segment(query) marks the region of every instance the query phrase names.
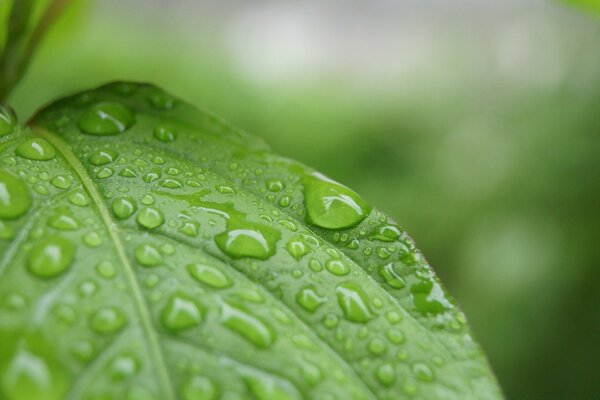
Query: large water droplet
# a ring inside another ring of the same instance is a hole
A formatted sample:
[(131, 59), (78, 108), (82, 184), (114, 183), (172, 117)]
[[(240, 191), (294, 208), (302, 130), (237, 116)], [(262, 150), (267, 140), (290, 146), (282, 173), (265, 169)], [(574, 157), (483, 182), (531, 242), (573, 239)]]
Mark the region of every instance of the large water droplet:
[(304, 177), (303, 182), (305, 189), (305, 204), (307, 211), (307, 221), (322, 228), (335, 229), (339, 229), (352, 227), (364, 220), (369, 213), (371, 208), (360, 196), (350, 189), (317, 173)]
[(345, 316), (349, 321), (363, 323), (369, 321), (373, 316), (368, 305), (368, 297), (360, 285), (354, 282), (347, 282), (339, 285), (336, 289), (339, 304)]
[(70, 267), (73, 261), (75, 251), (75, 247), (71, 241), (59, 236), (52, 236), (35, 245), (29, 253), (27, 268), (33, 274), (39, 277), (48, 278), (56, 276), (62, 273)]
[(215, 241), (221, 250), (232, 258), (250, 257), (265, 260), (272, 256), (275, 252), (276, 248), (275, 244), (279, 240), (280, 234), (275, 230), (255, 224), (246, 228), (228, 230), (216, 236)]
[(135, 254), (137, 261), (142, 265), (146, 267), (151, 267), (159, 265), (163, 260), (162, 256), (159, 250), (155, 246), (148, 244), (142, 244), (137, 247)]
[(217, 268), (212, 266), (198, 263), (187, 265), (187, 268), (191, 276), (200, 282), (205, 284), (214, 288), (220, 289), (230, 287), (232, 283), (228, 276), (224, 272)]
[(223, 302), (222, 311), (222, 321), (224, 325), (239, 334), (247, 340), (258, 347), (263, 348), (269, 347), (275, 341), (275, 334), (273, 330), (258, 318), (241, 309)]
[(121, 104), (113, 102), (105, 102), (94, 105), (83, 113), (78, 122), (78, 126), (84, 133), (101, 136), (118, 134), (123, 132), (133, 125), (135, 121), (133, 114), (128, 108)]
[(108, 334), (117, 332), (125, 325), (126, 319), (122, 312), (118, 309), (114, 307), (107, 307), (99, 310), (93, 314), (90, 320), (90, 327), (96, 332), (102, 334)]
[(21, 157), (33, 160), (40, 160), (44, 161), (53, 159), (56, 154), (54, 147), (49, 142), (44, 139), (40, 138), (31, 138), (33, 139), (28, 139), (19, 145), (16, 149), (16, 154)]
[(7, 171), (0, 169), (0, 218), (9, 219), (14, 219), (24, 214), (31, 207), (31, 196), (24, 182)]
[(185, 381), (181, 390), (181, 395), (184, 400), (215, 400), (217, 397), (217, 388), (215, 384), (208, 378), (200, 375), (195, 375)]
[(180, 331), (188, 329), (197, 325), (202, 321), (202, 311), (197, 303), (187, 296), (180, 294), (171, 296), (161, 313), (161, 322), (165, 328), (171, 331)]
[(411, 286), (411, 291), (415, 307), (421, 314), (439, 314), (444, 312), (452, 307), (451, 303), (446, 298), (442, 288), (438, 283), (431, 280), (422, 280), (422, 281)]
[(75, 230), (79, 228), (78, 222), (72, 216), (62, 213), (58, 213), (51, 216), (48, 220), (48, 225), (56, 229), (63, 230)]
[(139, 224), (145, 228), (149, 229), (153, 229), (158, 227), (164, 223), (164, 217), (162, 213), (159, 209), (152, 207), (144, 207), (138, 214), (136, 219)]

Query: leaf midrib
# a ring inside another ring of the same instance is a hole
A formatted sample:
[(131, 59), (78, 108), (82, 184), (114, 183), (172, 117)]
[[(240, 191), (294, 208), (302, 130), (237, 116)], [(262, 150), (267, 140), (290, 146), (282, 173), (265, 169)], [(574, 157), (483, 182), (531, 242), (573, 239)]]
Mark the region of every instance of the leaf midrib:
[(59, 137), (43, 128), (35, 127), (32, 132), (45, 139), (53, 145), (78, 177), (84, 189), (89, 195), (96, 208), (113, 244), (124, 271), (139, 317), (149, 345), (151, 357), (157, 370), (157, 375), (163, 394), (163, 399), (170, 400), (176, 400), (175, 390), (168, 371), (162, 349), (159, 343), (158, 335), (153, 326), (148, 305), (143, 295), (134, 270), (126, 254), (124, 246), (116, 228), (116, 224), (113, 220), (107, 207), (95, 184), (90, 178), (85, 168), (66, 142)]

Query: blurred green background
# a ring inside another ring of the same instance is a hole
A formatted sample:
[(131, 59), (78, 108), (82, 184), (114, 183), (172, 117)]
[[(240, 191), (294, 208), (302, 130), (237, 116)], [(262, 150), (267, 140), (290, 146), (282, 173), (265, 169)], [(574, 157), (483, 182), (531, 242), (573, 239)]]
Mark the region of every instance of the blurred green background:
[(93, 0), (73, 6), (51, 33), (10, 102), (24, 120), (42, 103), (68, 93), (116, 79), (150, 80), (194, 104), (199, 105), (266, 139), (278, 153), (300, 160), (349, 185), (392, 216), (408, 230), (465, 311), (498, 376), (508, 399), (600, 399), (600, 290), (600, 75), (600, 20), (550, 2), (529, 0), (432, 0), (316, 2), (233, 1), (151, 0), (141, 1)]

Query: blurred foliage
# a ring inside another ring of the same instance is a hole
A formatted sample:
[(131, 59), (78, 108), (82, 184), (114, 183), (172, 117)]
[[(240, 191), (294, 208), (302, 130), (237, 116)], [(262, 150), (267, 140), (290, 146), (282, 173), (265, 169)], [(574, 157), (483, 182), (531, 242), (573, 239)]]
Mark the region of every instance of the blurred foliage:
[(41, 101), (118, 78), (151, 81), (264, 137), (277, 152), (305, 162), (354, 188), (374, 204), (390, 213), (411, 233), (469, 317), (474, 330), (491, 361), (508, 398), (531, 399), (597, 399), (600, 389), (596, 364), (600, 356), (600, 292), (595, 288), (600, 280), (600, 245), (600, 157), (600, 31), (587, 30), (584, 37), (569, 37), (561, 55), (566, 71), (549, 83), (535, 84), (535, 73), (513, 80), (494, 73), (477, 74), (452, 58), (439, 63), (447, 73), (413, 82), (391, 83), (384, 88), (373, 87), (333, 74), (300, 84), (263, 85), (247, 80), (222, 48), (222, 41), (208, 33), (183, 35), (175, 29), (176, 22), (150, 20), (144, 26), (135, 26), (127, 15), (87, 16), (83, 25), (79, 15), (63, 22), (72, 26), (54, 31), (11, 101), (22, 118), (30, 115)]
[(586, 10), (596, 14), (600, 16), (600, 0), (560, 0), (566, 3)]

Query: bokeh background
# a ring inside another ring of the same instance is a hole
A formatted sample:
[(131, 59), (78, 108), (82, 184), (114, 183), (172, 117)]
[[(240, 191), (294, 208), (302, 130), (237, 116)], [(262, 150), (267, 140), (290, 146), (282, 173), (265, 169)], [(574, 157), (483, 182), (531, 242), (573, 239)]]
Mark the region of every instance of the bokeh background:
[(378, 207), (387, 211), (410, 232), (467, 315), (477, 337), (486, 351), (508, 399), (600, 399), (600, 130), (600, 18), (545, 0), (396, 0), (293, 2), (262, 1), (92, 0), (76, 3), (47, 37), (27, 76), (10, 100), (23, 120), (40, 104), (64, 94), (116, 79), (148, 80), (265, 138), (278, 153), (303, 161), (353, 188)]

